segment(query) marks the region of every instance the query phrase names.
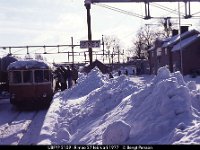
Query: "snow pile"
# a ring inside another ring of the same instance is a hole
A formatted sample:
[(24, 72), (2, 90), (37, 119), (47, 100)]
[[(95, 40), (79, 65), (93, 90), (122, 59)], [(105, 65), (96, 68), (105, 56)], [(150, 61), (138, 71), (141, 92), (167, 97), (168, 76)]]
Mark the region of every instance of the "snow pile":
[(103, 75), (97, 67), (96, 67), (86, 76), (82, 74), (83, 75), (79, 75), (82, 76), (76, 81), (78, 82), (77, 85), (68, 90), (64, 93), (64, 97), (66, 98), (70, 97), (71, 99), (73, 94), (74, 98), (79, 97), (80, 97), (84, 96), (88, 94), (92, 91), (100, 87), (108, 80), (107, 76)]
[[(46, 117), (44, 125), (41, 132), (41, 138), (39, 138), (38, 144), (161, 144), (196, 143), (200, 143), (200, 131), (198, 127), (200, 124), (200, 94), (194, 82), (185, 82), (180, 72), (170, 73), (166, 67), (163, 67), (158, 70), (158, 75), (153, 79), (149, 85), (141, 86), (133, 82), (125, 76), (121, 76), (113, 79), (109, 79), (103, 75), (96, 69), (91, 72), (87, 77), (82, 77), (78, 85), (69, 90), (56, 94), (53, 102)], [(54, 119), (54, 123), (50, 122), (50, 120)], [(48, 132), (50, 127), (52, 132)], [(195, 140), (191, 138), (195, 136)]]
[(131, 101), (132, 108), (129, 110), (128, 115), (124, 119), (127, 123), (133, 126), (130, 137), (131, 137), (127, 143), (130, 144), (132, 143), (137, 144), (167, 144), (175, 142), (170, 140), (170, 136), (168, 135), (173, 135), (174, 129), (181, 123), (187, 125), (191, 122), (192, 118), (191, 102), (191, 98), (190, 91), (179, 72), (173, 73), (175, 74), (170, 74), (169, 70), (164, 67), (159, 69), (158, 74), (152, 81), (152, 84), (137, 93), (132, 94), (128, 101)]
[(129, 137), (131, 127), (129, 125), (122, 121), (117, 121), (109, 125), (108, 126), (102, 136), (102, 144), (120, 144), (126, 141)]
[[(134, 83), (124, 76), (121, 76), (115, 80), (107, 78), (107, 76), (102, 75), (99, 70), (95, 69), (86, 77), (82, 77), (77, 85), (71, 89), (60, 93), (57, 93), (54, 97), (53, 103), (49, 110), (49, 117), (47, 114), (46, 119), (47, 124), (44, 123), (43, 130), (41, 132), (42, 137), (46, 135), (51, 139), (50, 141), (40, 138), (40, 144), (52, 143), (55, 144), (60, 143), (58, 144), (63, 144), (62, 142), (67, 140), (57, 140), (59, 136), (58, 130), (60, 130), (62, 124), (65, 124), (67, 129), (70, 135), (77, 134), (82, 126), (90, 124), (91, 121), (95, 120), (111, 110), (117, 106), (121, 101), (125, 97), (138, 90), (140, 86)], [(46, 129), (52, 116), (54, 112), (58, 118), (54, 119), (54, 124), (51, 124), (51, 129), (53, 126), (53, 132), (47, 135)], [(55, 102), (58, 108), (52, 108)]]

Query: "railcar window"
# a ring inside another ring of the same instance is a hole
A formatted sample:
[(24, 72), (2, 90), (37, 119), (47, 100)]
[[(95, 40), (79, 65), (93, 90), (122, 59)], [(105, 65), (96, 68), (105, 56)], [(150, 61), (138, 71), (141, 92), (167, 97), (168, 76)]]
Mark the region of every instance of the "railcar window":
[(13, 77), (12, 75), (12, 80), (10, 80), (14, 83), (21, 83), (22, 82), (21, 71), (13, 71), (12, 73)]
[(50, 81), (49, 80), (49, 71), (48, 70), (44, 70), (44, 82)]
[(35, 78), (35, 82), (43, 82), (43, 70), (35, 70), (34, 74)]
[(23, 71), (23, 82), (26, 83), (31, 83), (33, 81), (32, 72), (33, 71)]
[(41, 82), (46, 82), (50, 81), (49, 76), (49, 70), (35, 70), (34, 74), (35, 80), (36, 83)]

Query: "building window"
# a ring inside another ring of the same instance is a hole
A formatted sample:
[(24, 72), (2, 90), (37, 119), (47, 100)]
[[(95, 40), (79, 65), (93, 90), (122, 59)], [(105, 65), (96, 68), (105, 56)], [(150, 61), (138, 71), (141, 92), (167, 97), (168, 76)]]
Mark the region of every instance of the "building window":
[(159, 47), (158, 49), (157, 47), (157, 56), (161, 56), (161, 51), (163, 50)]

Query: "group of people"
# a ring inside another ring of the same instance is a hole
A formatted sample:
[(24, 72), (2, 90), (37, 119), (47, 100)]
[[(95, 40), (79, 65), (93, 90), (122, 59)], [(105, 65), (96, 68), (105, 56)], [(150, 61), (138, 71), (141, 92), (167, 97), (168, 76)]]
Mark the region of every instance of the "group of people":
[[(118, 72), (118, 76), (119, 76), (123, 73), (122, 72), (120, 69)], [(127, 75), (128, 75), (128, 70), (125, 70), (124, 74)]]
[[(129, 76), (127, 75), (131, 74), (131, 72), (130, 72), (126, 69), (123, 74)], [(132, 71), (132, 76), (133, 75), (137, 74), (136, 73), (134, 68)], [(122, 73), (122, 71), (120, 70), (118, 70), (118, 75), (119, 77)]]
[(55, 91), (62, 90), (60, 91), (65, 91), (63, 90), (68, 89), (72, 87), (72, 85), (77, 83), (78, 75), (78, 71), (72, 64), (72, 67), (68, 66), (66, 68), (63, 66), (61, 66), (57, 67), (55, 71), (54, 71), (55, 87)]

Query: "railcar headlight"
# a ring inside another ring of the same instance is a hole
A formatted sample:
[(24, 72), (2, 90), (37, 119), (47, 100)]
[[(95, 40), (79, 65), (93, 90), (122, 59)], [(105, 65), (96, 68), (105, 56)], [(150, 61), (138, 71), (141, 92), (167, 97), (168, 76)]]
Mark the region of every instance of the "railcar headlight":
[(47, 97), (47, 94), (45, 93), (43, 93), (42, 97), (45, 98)]

